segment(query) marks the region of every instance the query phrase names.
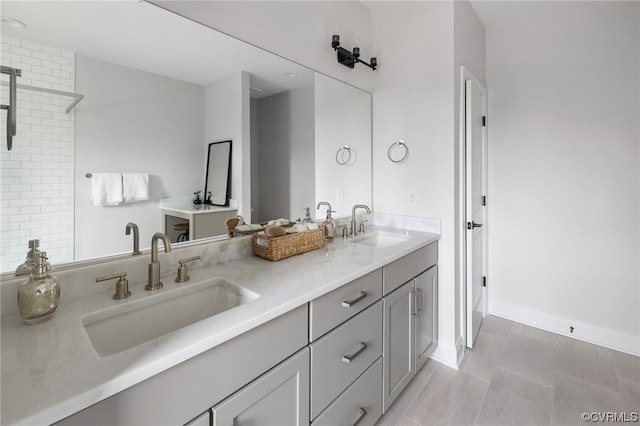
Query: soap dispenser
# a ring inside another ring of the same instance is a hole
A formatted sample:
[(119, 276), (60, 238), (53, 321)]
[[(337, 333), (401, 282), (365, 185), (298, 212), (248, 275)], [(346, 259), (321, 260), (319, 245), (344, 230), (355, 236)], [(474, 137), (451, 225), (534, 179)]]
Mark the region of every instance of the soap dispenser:
[(319, 202), (317, 208), (319, 209), (322, 204), (327, 206), (326, 218), (322, 225), (325, 230), (325, 240), (331, 240), (334, 238), (337, 225), (333, 219), (331, 213), (336, 211), (331, 210), (331, 205), (327, 202)]
[[(28, 244), (29, 250), (25, 258), (25, 262), (18, 266), (15, 272), (15, 276), (25, 276), (30, 274), (33, 268), (34, 259), (39, 256), (40, 252), (39, 248), (39, 239), (35, 239), (33, 240), (29, 240)], [(49, 265), (47, 262), (47, 268)]]
[(329, 240), (333, 239), (335, 235), (336, 225), (335, 221), (332, 218), (331, 213), (335, 211), (333, 211), (329, 209), (327, 209), (327, 214), (326, 219), (323, 223), (322, 226), (324, 226), (325, 230), (325, 239)]
[(28, 324), (34, 324), (46, 320), (52, 316), (58, 306), (60, 295), (60, 287), (57, 278), (49, 274), (49, 266), (47, 259), (46, 252), (40, 252), (33, 260), (33, 266), (29, 280), (21, 284), (18, 289), (18, 301), (19, 313), (22, 319)]
[(303, 221), (305, 223), (314, 223), (313, 219), (311, 218), (310, 211), (310, 207), (305, 207), (306, 212), (305, 217)]

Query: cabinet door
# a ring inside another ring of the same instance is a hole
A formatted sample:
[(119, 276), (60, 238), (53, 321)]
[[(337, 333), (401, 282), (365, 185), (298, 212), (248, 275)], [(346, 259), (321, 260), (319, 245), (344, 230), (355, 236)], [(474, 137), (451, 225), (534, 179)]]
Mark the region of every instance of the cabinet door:
[(413, 301), (414, 297), (414, 280), (411, 280), (383, 298), (384, 304), (384, 324), (383, 383), (383, 405), (385, 412), (393, 402), (415, 375), (415, 351), (414, 347), (415, 337), (414, 305)]
[(213, 407), (213, 426), (270, 426), (309, 425), (309, 349), (306, 348)]
[(416, 371), (421, 368), (433, 352), (437, 344), (437, 266), (435, 266), (415, 278), (416, 306)]

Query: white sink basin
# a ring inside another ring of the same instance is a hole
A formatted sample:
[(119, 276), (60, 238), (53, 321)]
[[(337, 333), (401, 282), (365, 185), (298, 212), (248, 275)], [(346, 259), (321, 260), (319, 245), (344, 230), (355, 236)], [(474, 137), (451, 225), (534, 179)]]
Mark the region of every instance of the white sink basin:
[(388, 232), (378, 232), (370, 236), (365, 236), (355, 242), (355, 244), (363, 245), (371, 247), (380, 248), (385, 248), (397, 245), (405, 242), (411, 239), (413, 236), (403, 234)]
[(109, 356), (120, 352), (233, 308), (258, 298), (258, 294), (219, 278), (215, 278), (201, 283), (191, 284), (181, 288), (145, 298), (87, 315), (81, 319), (85, 329), (97, 353), (102, 356)]

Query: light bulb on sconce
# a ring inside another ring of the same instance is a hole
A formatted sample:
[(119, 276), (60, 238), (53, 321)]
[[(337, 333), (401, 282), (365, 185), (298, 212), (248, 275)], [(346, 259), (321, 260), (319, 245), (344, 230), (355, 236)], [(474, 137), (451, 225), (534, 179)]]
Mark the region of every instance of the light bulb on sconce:
[(361, 63), (367, 66), (373, 70), (377, 69), (377, 59), (374, 57), (371, 58), (370, 63), (368, 63), (360, 59), (360, 51), (359, 47), (354, 47), (351, 53), (346, 49), (340, 46), (340, 39), (339, 35), (335, 34), (332, 37), (331, 47), (337, 52), (337, 61), (343, 65), (350, 68), (354, 68), (356, 63)]

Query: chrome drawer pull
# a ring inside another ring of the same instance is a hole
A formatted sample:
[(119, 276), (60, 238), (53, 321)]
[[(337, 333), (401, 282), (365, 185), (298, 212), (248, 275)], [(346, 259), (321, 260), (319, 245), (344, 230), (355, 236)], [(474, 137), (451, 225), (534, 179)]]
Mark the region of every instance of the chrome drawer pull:
[(364, 408), (360, 408), (359, 411), (359, 416), (355, 423), (354, 422), (352, 426), (357, 426), (363, 419), (366, 416), (367, 412)]
[(345, 355), (342, 357), (342, 361), (346, 363), (350, 363), (354, 360), (363, 352), (367, 349), (367, 345), (364, 343), (360, 343), (360, 346), (358, 350), (354, 353), (350, 355)]
[(367, 293), (363, 291), (361, 291), (358, 297), (350, 301), (344, 301), (342, 302), (342, 306), (347, 308), (351, 307), (361, 301), (367, 297)]

